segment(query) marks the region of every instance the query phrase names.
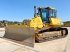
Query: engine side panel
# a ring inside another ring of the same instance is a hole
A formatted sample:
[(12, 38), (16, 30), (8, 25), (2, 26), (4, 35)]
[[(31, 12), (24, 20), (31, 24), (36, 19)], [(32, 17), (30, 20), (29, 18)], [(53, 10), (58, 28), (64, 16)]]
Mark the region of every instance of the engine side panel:
[(33, 18), (30, 23), (30, 27), (37, 28), (42, 28), (43, 27), (43, 23), (40, 16), (37, 16)]
[(58, 18), (50, 18), (50, 25), (57, 26), (61, 26), (61, 20)]

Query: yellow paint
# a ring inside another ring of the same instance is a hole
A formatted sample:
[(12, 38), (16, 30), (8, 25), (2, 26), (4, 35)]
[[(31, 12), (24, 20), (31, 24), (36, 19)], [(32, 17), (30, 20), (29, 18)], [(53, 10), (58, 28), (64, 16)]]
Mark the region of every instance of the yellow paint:
[(50, 18), (51, 24), (52, 25), (56, 26), (60, 26), (61, 24), (61, 20), (58, 18)]
[(61, 26), (61, 20), (58, 18), (50, 18), (50, 23), (49, 24), (47, 23), (48, 24), (43, 24), (42, 20), (40, 16), (37, 16), (33, 18), (30, 22), (30, 27), (32, 27), (36, 30), (38, 28), (43, 28), (43, 26), (47, 28), (48, 27), (52, 27), (50, 25), (57, 27), (55, 26)]
[(43, 26), (43, 24), (40, 16), (37, 16), (33, 18), (30, 23), (30, 27), (37, 28), (42, 28)]

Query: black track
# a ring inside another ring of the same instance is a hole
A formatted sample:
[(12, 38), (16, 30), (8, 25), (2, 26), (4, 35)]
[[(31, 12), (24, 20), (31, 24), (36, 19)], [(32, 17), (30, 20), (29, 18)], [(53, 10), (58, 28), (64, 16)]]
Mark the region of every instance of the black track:
[[(34, 37), (36, 38), (35, 41), (36, 42), (44, 42), (48, 40), (48, 41), (51, 40), (62, 38), (66, 37), (68, 34), (68, 29), (66, 28), (50, 28), (48, 29), (41, 30), (37, 33), (40, 34), (46, 32), (50, 32), (57, 31), (61, 31), (61, 36), (53, 36), (53, 38), (48, 37), (48, 39), (46, 39), (42, 40), (42, 41), (37, 38), (39, 37)], [(64, 32), (65, 30), (65, 34)]]

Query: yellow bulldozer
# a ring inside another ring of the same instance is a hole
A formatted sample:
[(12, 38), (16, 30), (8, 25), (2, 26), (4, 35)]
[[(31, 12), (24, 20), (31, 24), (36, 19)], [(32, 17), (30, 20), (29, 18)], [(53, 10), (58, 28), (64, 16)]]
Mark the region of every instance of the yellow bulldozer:
[[(59, 39), (60, 38), (67, 37), (65, 36), (69, 33), (68, 32), (67, 28), (63, 28), (61, 24), (62, 23), (60, 19), (58, 18), (57, 17), (57, 12), (55, 8), (49, 7), (38, 7), (37, 9), (35, 5), (34, 8), (34, 18), (31, 19), (29, 23), (25, 26), (19, 26), (21, 25), (15, 26), (7, 26), (6, 28), (6, 32), (4, 37), (15, 40), (20, 41), (22, 41), (28, 38), (33, 36), (34, 38), (33, 37), (34, 40), (32, 41), (39, 42), (44, 42), (48, 40)], [(35, 11), (38, 10), (37, 12)]]

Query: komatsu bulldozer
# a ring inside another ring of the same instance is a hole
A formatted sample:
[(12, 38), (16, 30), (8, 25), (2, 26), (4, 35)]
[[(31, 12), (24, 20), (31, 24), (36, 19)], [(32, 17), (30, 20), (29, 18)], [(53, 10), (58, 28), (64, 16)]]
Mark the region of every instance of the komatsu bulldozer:
[(38, 13), (36, 13), (36, 7), (34, 7), (34, 12), (35, 10), (34, 17), (31, 21), (30, 23), (30, 27), (34, 27), (37, 31), (36, 33), (37, 33), (35, 36), (35, 40), (36, 42), (40, 42), (46, 40), (50, 40), (62, 37), (65, 37), (68, 33), (68, 32), (67, 28), (62, 28), (61, 26), (62, 24), (60, 23), (62, 23), (60, 19), (58, 18), (57, 17), (57, 12), (55, 8), (49, 7), (39, 7), (38, 9)]
[[(37, 10), (35, 5), (34, 7), (34, 18), (32, 18), (28, 24), (24, 27), (25, 26), (19, 26), (21, 25), (16, 26), (12, 27), (14, 26), (7, 26), (6, 29), (6, 35), (4, 37), (15, 40), (20, 41), (22, 41), (28, 38), (33, 36), (35, 38), (33, 38), (35, 42), (43, 42), (49, 40), (57, 39), (65, 37), (67, 37), (65, 36), (69, 33), (68, 32), (67, 28), (63, 28), (61, 22), (62, 24), (61, 19), (57, 18), (57, 12), (55, 8), (49, 7), (38, 7)], [(38, 10), (37, 12), (35, 11)], [(30, 40), (30, 42), (31, 42), (31, 41)]]

